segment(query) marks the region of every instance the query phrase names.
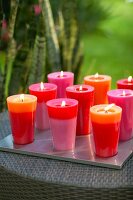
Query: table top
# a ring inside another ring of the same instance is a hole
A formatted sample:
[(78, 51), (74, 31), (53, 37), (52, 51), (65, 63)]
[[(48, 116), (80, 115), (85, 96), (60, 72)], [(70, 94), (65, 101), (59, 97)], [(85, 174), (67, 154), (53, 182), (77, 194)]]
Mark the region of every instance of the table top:
[[(56, 184), (68, 185), (80, 187), (95, 188), (129, 188), (133, 187), (133, 155), (130, 159), (123, 167), (121, 170), (98, 167), (93, 166), (62, 161), (51, 159), (35, 157), (5, 152), (0, 151), (0, 166), (5, 168), (5, 169), (10, 171), (21, 176), (26, 177), (44, 182)], [(4, 113), (0, 113), (0, 139), (4, 139), (3, 138), (11, 133), (10, 126), (7, 112), (2, 112)]]

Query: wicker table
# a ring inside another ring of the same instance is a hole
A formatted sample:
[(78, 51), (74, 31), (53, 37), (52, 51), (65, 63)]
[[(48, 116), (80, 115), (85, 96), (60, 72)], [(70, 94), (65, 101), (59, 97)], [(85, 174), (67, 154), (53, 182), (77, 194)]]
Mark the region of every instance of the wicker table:
[[(110, 199), (111, 200), (115, 199), (120, 200), (133, 200), (133, 157), (127, 162), (121, 170), (109, 169), (85, 165), (62, 161), (34, 157), (4, 152), (0, 152), (0, 200), (41, 200), (48, 199), (53, 200), (82, 199), (106, 200)], [(10, 128), (7, 113), (0, 113), (0, 139), (6, 136), (10, 133)]]

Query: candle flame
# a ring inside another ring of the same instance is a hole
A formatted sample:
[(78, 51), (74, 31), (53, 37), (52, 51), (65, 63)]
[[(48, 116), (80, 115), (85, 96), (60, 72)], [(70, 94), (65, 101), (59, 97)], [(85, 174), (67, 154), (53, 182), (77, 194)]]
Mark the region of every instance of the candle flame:
[(22, 101), (23, 103), (24, 99), (24, 94), (20, 94), (20, 98), (19, 96), (20, 101)]
[(127, 95), (126, 94), (125, 90), (123, 90), (122, 95), (123, 96)]
[(63, 77), (63, 71), (60, 72), (60, 77)]
[(82, 87), (83, 89), (82, 84), (79, 88), (79, 91), (82, 91)]
[(43, 90), (44, 90), (44, 85), (42, 81), (40, 84), (40, 89)]
[(66, 103), (67, 102), (63, 101), (62, 100), (61, 107), (65, 107)]
[(113, 104), (110, 104), (104, 108), (105, 112), (107, 112), (116, 104), (111, 103)]
[(98, 78), (99, 74), (97, 73), (93, 76), (96, 78)]
[(129, 76), (128, 79), (129, 84), (132, 80), (132, 76)]

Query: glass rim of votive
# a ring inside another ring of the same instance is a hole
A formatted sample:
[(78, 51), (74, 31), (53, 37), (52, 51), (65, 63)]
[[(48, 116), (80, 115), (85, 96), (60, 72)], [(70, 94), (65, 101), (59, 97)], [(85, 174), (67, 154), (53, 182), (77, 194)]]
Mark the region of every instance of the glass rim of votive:
[(106, 111), (104, 108), (101, 108), (97, 110), (97, 112), (101, 112), (104, 111), (106, 113), (110, 112), (114, 113), (116, 111), (112, 108), (110, 108), (110, 109)]
[(95, 75), (89, 78), (92, 80), (99, 80), (99, 81), (104, 79), (103, 75), (101, 78), (100, 76), (96, 77), (95, 76)]
[[(74, 73), (69, 71), (63, 71), (63, 76), (60, 76), (61, 72), (62, 71), (56, 71), (58, 72), (53, 72), (48, 74), (47, 77), (50, 78), (57, 78), (59, 81), (60, 79), (58, 78), (62, 78), (61, 81), (63, 78), (70, 78), (70, 76), (71, 74), (71, 77), (74, 77)], [(68, 74), (69, 76), (67, 76)]]
[(129, 80), (127, 78), (125, 82), (129, 84), (133, 84), (133, 79), (132, 77), (131, 81), (127, 81)]
[(37, 101), (37, 97), (34, 95), (28, 94), (24, 94), (24, 98), (26, 98), (26, 97), (30, 99), (29, 101), (21, 101), (19, 97), (20, 97), (21, 94), (16, 94), (14, 95), (8, 96), (6, 100), (7, 100), (8, 103), (12, 102), (10, 103), (14, 104), (12, 103), (17, 104), (21, 104), (19, 103), (25, 104), (33, 102), (36, 102)]
[(95, 78), (95, 74), (93, 75), (88, 75), (84, 77), (84, 80), (88, 81), (87, 80), (98, 82), (104, 82), (112, 79), (111, 76), (108, 75), (98, 74), (99, 79)]
[[(117, 98), (122, 98), (120, 97), (126, 98), (130, 98), (131, 97), (132, 99), (133, 95), (133, 91), (130, 89), (126, 89), (122, 88), (124, 89), (118, 89), (110, 90), (107, 92), (107, 96), (109, 96)], [(123, 90), (125, 93), (125, 95), (123, 95)], [(126, 95), (127, 94), (129, 95)]]
[[(122, 109), (120, 106), (114, 105), (113, 105), (106, 113), (105, 107), (109, 106), (109, 104), (98, 104), (100, 105), (95, 105), (90, 108), (90, 112), (95, 113), (97, 113), (99, 115), (114, 115), (116, 113), (121, 113)], [(105, 112), (100, 112), (100, 110), (103, 111), (105, 111)]]
[[(44, 85), (44, 89), (40, 89), (40, 84), (42, 83), (36, 83), (32, 84), (29, 86), (29, 90), (36, 92), (45, 92), (52, 91), (56, 89), (57, 89), (57, 85), (53, 83), (49, 83), (45, 82), (42, 84)], [(46, 87), (50, 86), (52, 88), (45, 88), (46, 85)]]
[[(82, 84), (79, 84), (75, 85), (69, 86), (66, 88), (66, 92), (67, 91), (78, 93), (84, 93), (93, 92), (94, 91), (94, 87), (90, 85)], [(82, 86), (82, 90), (76, 90), (80, 88), (80, 86)]]
[(64, 78), (68, 76), (65, 74), (64, 73), (61, 77), (61, 75), (57, 75), (58, 78)]
[[(63, 108), (61, 109), (66, 108), (70, 107), (68, 108), (78, 105), (78, 101), (76, 99), (66, 98), (55, 98), (57, 99), (53, 99), (46, 102), (47, 106), (49, 106), (55, 108)], [(61, 106), (62, 101), (65, 101), (66, 105), (67, 106)]]
[(128, 84), (129, 86), (130, 84), (133, 85), (133, 77), (130, 83), (128, 80), (128, 78), (123, 78), (125, 79), (121, 79), (117, 81), (117, 84), (126, 85)]
[(123, 97), (128, 96), (132, 96), (132, 94), (128, 93), (124, 94), (123, 96), (123, 94), (119, 94), (119, 96)]

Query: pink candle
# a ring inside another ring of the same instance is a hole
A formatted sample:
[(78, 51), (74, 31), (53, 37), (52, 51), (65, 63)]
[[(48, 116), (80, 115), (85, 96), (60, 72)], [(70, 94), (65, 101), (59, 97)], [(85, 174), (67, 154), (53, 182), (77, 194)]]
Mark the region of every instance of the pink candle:
[(117, 83), (117, 88), (120, 89), (129, 89), (133, 90), (133, 80), (132, 76), (130, 76), (126, 79), (118, 80)]
[(107, 93), (108, 97), (109, 103), (114, 103), (122, 108), (122, 116), (120, 130), (120, 140), (123, 141), (129, 140), (129, 139), (133, 137), (133, 92), (132, 90), (124, 89), (115, 89), (117, 90), (112, 90)]
[(54, 99), (47, 102), (48, 111), (50, 119), (50, 124), (53, 137), (53, 144), (55, 149), (58, 150), (73, 150), (75, 146), (76, 128), (77, 117), (78, 107), (78, 101), (73, 99), (65, 98), (62, 98), (58, 99)]
[(41, 130), (45, 130), (50, 128), (49, 122), (49, 118), (47, 109), (46, 102), (49, 100), (54, 99), (56, 98), (57, 86), (55, 84), (47, 83), (37, 83), (29, 86), (29, 90), (30, 94), (35, 95), (37, 98), (37, 103), (36, 116), (36, 120), (35, 124), (36, 128), (40, 129)]
[(48, 81), (49, 83), (53, 83), (57, 85), (57, 98), (65, 98), (66, 96), (66, 87), (73, 85), (74, 78), (74, 74), (71, 72), (66, 72), (60, 71), (62, 72), (56, 72), (48, 74)]
[(94, 88), (90, 86), (86, 85), (72, 85), (74, 86), (67, 87), (66, 90), (67, 97), (70, 98), (78, 100), (78, 112), (77, 123), (76, 134), (79, 135), (86, 135), (90, 133), (90, 108), (93, 104), (94, 98)]

